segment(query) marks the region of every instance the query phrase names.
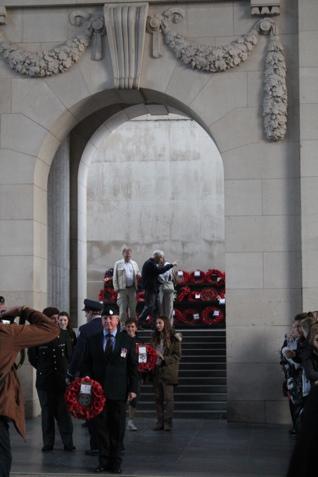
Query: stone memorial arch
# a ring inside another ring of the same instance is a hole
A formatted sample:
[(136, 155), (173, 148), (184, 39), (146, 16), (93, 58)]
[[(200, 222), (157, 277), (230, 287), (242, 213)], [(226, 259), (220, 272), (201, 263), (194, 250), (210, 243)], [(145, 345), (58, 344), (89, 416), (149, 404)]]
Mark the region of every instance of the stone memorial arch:
[[(294, 314), (302, 310), (315, 309), (318, 285), (316, 269), (317, 245), (317, 169), (315, 153), (318, 136), (317, 48), (318, 28), (313, 18), (317, 18), (318, 10), (315, 0), (227, 0), (199, 2), (191, 0), (176, 4), (165, 1), (107, 3), (97, 0), (5, 0), (0, 9), (0, 110), (1, 116), (0, 157), (1, 170), (0, 179), (1, 274), (0, 289), (10, 303), (25, 303), (41, 309), (48, 303), (48, 234), (55, 234), (54, 230), (48, 230), (48, 197), (48, 180), (55, 154), (69, 154), (71, 191), (69, 207), (71, 223), (69, 228), (70, 252), (77, 255), (81, 215), (77, 213), (81, 187), (79, 166), (85, 146), (102, 124), (110, 127), (147, 112), (158, 114), (176, 111), (192, 118), (205, 128), (217, 145), (224, 163), (225, 197), (225, 235), (227, 290), (227, 342), (228, 416), (230, 420), (281, 422), (287, 417), (286, 403), (281, 395), (278, 348)], [(31, 371), (24, 374), (30, 413), (34, 408)], [(58, 180), (53, 177), (54, 193), (59, 193)], [(75, 267), (70, 272), (72, 281), (79, 270)], [(73, 306), (81, 296), (71, 296)], [(57, 178), (61, 171), (53, 171)]]

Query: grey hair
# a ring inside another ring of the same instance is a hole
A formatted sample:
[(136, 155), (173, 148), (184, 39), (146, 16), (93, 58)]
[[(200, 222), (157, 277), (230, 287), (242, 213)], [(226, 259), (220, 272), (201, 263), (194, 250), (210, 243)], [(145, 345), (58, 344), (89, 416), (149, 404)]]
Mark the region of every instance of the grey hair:
[(164, 257), (164, 252), (161, 250), (157, 250), (153, 251), (153, 257)]

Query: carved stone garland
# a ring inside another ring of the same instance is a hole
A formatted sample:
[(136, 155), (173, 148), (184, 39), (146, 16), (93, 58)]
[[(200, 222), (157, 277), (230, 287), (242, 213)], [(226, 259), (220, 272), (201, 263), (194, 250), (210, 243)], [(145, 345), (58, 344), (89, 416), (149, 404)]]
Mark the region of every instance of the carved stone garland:
[(0, 53), (12, 70), (20, 74), (32, 77), (46, 77), (62, 73), (68, 70), (73, 64), (77, 63), (92, 41), (92, 59), (99, 61), (103, 56), (101, 38), (105, 30), (103, 16), (97, 16), (85, 15), (81, 12), (77, 11), (70, 14), (70, 23), (77, 26), (83, 26), (83, 31), (72, 39), (65, 42), (61, 45), (53, 48), (34, 52), (26, 50), (6, 40), (1, 32), (0, 35)]
[(268, 46), (265, 60), (264, 83), (264, 99), (263, 106), (264, 128), (266, 136), (270, 141), (278, 141), (284, 139), (287, 131), (287, 97), (286, 74), (286, 65), (284, 53), (275, 22), (271, 19), (266, 18), (258, 21), (248, 33), (226, 45), (216, 46), (195, 44), (189, 41), (182, 35), (171, 30), (170, 23), (179, 23), (185, 15), (181, 9), (176, 8), (167, 10), (160, 15), (156, 15), (148, 18), (147, 31), (153, 33), (153, 55), (156, 59), (161, 56), (159, 35), (162, 31), (167, 46), (172, 50), (179, 61), (185, 65), (199, 71), (215, 73), (223, 72), (238, 66), (247, 59), (258, 42), (258, 34), (264, 34), (269, 36)]

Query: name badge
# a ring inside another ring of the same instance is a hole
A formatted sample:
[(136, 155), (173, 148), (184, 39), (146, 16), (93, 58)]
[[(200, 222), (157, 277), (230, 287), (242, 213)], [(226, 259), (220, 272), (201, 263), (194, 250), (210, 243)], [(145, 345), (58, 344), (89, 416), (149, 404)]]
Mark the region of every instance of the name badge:
[(121, 348), (121, 353), (120, 355), (122, 358), (126, 358), (127, 354), (127, 349), (125, 348)]
[(138, 363), (147, 363), (147, 352), (146, 347), (142, 346), (140, 346), (138, 350)]

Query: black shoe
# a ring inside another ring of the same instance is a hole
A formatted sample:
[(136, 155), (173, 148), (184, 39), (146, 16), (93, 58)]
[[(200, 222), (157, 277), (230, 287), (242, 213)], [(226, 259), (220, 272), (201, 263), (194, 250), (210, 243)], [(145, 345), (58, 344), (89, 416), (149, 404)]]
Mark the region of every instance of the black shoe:
[(99, 450), (97, 449), (90, 449), (85, 451), (85, 455), (90, 456), (98, 456), (99, 454)]
[(74, 446), (65, 446), (64, 444), (64, 451), (68, 452), (72, 452), (77, 448), (73, 445)]
[(95, 474), (100, 474), (108, 472), (112, 472), (112, 468), (107, 465), (98, 465), (95, 469)]
[(41, 452), (48, 452), (53, 450), (53, 446), (49, 445), (44, 445), (41, 450), (43, 451)]
[(121, 466), (118, 464), (119, 465), (114, 465), (111, 470), (112, 473), (117, 474), (121, 474), (122, 472)]

